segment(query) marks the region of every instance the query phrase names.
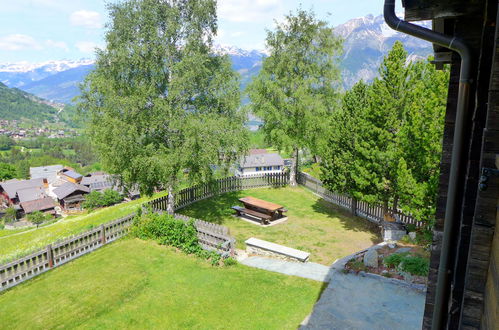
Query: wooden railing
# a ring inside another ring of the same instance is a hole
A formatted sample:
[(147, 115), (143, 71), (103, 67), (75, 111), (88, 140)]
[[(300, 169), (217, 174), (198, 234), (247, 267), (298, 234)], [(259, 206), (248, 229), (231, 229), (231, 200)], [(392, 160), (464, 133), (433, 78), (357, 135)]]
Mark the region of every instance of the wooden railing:
[[(64, 264), (101, 247), (122, 237), (128, 233), (128, 228), (132, 225), (135, 214), (131, 214), (123, 218), (112, 221), (90, 230), (86, 232), (49, 245), (42, 249), (27, 256), (0, 266), (0, 292), (25, 281), (46, 271)], [(185, 221), (193, 220), (198, 234), (198, 239), (202, 248), (207, 250), (216, 251), (224, 256), (234, 256), (235, 239), (229, 235), (229, 228), (219, 225), (210, 223), (197, 219), (193, 219), (183, 215), (175, 214), (175, 218)]]
[[(354, 215), (361, 217), (369, 221), (380, 225), (384, 219), (383, 207), (380, 205), (372, 205), (362, 201), (358, 201), (353, 198), (332, 192), (326, 189), (323, 185), (321, 181), (301, 171), (297, 176), (298, 183), (308, 188), (325, 200), (350, 211)], [(423, 222), (416, 220), (412, 216), (405, 214), (399, 209), (394, 215), (402, 222), (408, 224), (412, 224), (418, 227), (423, 227)]]
[[(220, 179), (208, 183), (196, 185), (182, 190), (175, 194), (175, 201), (174, 210), (176, 211), (191, 204), (204, 199), (212, 197), (218, 194), (254, 188), (269, 187), (281, 187), (289, 184), (289, 174), (285, 173), (279, 173), (275, 174), (267, 174), (239, 177), (234, 176)], [(149, 202), (148, 205), (152, 207), (152, 209), (165, 211), (167, 209), (168, 195)]]
[(131, 214), (123, 218), (115, 220), (88, 231), (79, 235), (67, 238), (62, 241), (54, 243), (40, 250), (22, 258), (0, 266), (0, 291), (4, 290), (23, 282), (48, 270), (68, 262), (94, 250), (123, 236), (127, 233), (127, 229), (132, 223), (135, 215)]

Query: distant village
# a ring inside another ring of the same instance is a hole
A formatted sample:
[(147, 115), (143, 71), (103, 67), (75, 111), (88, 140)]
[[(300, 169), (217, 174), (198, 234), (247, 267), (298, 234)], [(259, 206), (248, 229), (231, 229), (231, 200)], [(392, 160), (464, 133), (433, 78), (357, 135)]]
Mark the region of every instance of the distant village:
[[(25, 220), (32, 212), (40, 212), (53, 217), (58, 217), (83, 211), (83, 204), (88, 194), (94, 191), (103, 192), (109, 188), (120, 193), (124, 198), (129, 200), (139, 198), (140, 194), (138, 188), (127, 192), (121, 187), (115, 177), (107, 173), (100, 171), (82, 175), (71, 168), (60, 165), (30, 167), (30, 179), (25, 180), (11, 179), (0, 183), (0, 212), (8, 208), (15, 208), (17, 215), (17, 219), (23, 220), (6, 224), (6, 228), (11, 229), (32, 225)], [(289, 164), (289, 160), (284, 160), (278, 153), (269, 153), (264, 149), (251, 149), (248, 155), (244, 156), (234, 170), (235, 176), (251, 176), (261, 174), (271, 174), (282, 173)]]
[[(118, 184), (112, 176), (104, 172), (94, 172), (84, 176), (76, 172), (71, 168), (65, 167), (62, 165), (50, 165), (52, 166), (30, 167), (30, 179), (26, 180), (11, 179), (0, 183), (0, 209), (5, 209), (12, 206), (17, 212), (17, 218), (22, 218), (34, 212), (40, 212), (55, 217), (64, 216), (75, 212), (79, 212), (83, 209), (82, 205), (85, 200), (85, 196), (94, 191), (102, 192), (108, 189), (112, 189), (117, 191), (127, 199), (134, 199), (140, 196), (138, 190), (125, 192)], [(19, 227), (30, 224), (22, 221), (21, 222), (9, 224), (13, 227)]]
[(72, 137), (80, 135), (75, 129), (66, 128), (66, 129), (51, 128), (42, 124), (42, 126), (38, 127), (33, 126), (30, 128), (22, 127), (22, 121), (18, 120), (0, 120), (0, 135), (4, 135), (12, 138), (18, 140), (26, 138), (30, 138), (42, 136), (50, 138), (57, 138)]

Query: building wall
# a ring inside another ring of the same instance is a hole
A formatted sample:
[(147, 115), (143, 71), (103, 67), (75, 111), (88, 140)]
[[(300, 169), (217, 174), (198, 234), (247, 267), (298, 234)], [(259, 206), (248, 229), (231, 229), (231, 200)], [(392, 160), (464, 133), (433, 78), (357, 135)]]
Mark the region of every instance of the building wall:
[(237, 174), (241, 176), (249, 175), (266, 174), (275, 174), (282, 173), (284, 166), (280, 166), (280, 169), (276, 169), (276, 166), (272, 166), (272, 170), (267, 169), (263, 169), (266, 168), (263, 166), (258, 168), (260, 169), (258, 171), (256, 167), (243, 168), (238, 170)]

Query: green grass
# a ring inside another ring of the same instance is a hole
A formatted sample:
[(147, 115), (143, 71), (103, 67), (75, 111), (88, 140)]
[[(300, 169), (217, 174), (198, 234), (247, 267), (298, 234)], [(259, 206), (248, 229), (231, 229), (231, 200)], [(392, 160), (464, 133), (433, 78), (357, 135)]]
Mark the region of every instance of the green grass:
[[(254, 237), (305, 251), (310, 252), (312, 261), (328, 265), (340, 258), (380, 242), (379, 236), (366, 221), (360, 218), (354, 217), (324, 201), (304, 188), (300, 187), (293, 188), (288, 187), (277, 189), (273, 188), (257, 189), (224, 194), (213, 198), (201, 201), (179, 211), (184, 214), (207, 221), (224, 225), (229, 227), (231, 234), (237, 239), (237, 248), (245, 249), (244, 241), (250, 237)], [(264, 228), (231, 216), (234, 212), (230, 206), (239, 205), (238, 199), (245, 196), (251, 196), (283, 205), (288, 209), (288, 220), (283, 223)]]
[[(2, 229), (0, 232), (0, 263), (8, 261), (14, 258), (22, 256), (41, 248), (57, 240), (86, 231), (96, 226), (133, 213), (140, 204), (149, 199), (147, 198), (141, 198), (130, 202), (123, 203), (84, 214), (66, 217), (53, 224), (30, 231), (15, 235), (5, 236), (7, 231)], [(161, 193), (152, 197), (156, 198), (166, 193)]]
[(134, 239), (125, 239), (111, 244), (63, 266), (35, 278), (0, 295), (1, 314), (0, 327), (11, 329), (42, 329), (65, 328), (96, 329), (160, 328), (165, 329), (295, 329), (311, 310), (321, 291), (321, 283), (309, 280), (274, 273), (239, 265), (228, 267), (212, 267), (205, 261), (173, 251), (169, 248), (151, 242)]

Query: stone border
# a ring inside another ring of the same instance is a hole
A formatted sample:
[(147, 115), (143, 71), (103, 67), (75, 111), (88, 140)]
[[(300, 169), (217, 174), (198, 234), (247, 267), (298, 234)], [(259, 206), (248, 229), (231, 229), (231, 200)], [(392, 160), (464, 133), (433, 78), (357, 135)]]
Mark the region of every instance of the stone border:
[(252, 237), (245, 241), (247, 247), (246, 250), (248, 254), (254, 254), (258, 255), (274, 257), (279, 259), (291, 261), (297, 261), (303, 263), (307, 262), (311, 253), (291, 248), (278, 244), (277, 244)]
[[(357, 272), (353, 271), (349, 271), (348, 273), (358, 275), (364, 277), (368, 277), (372, 278), (377, 279), (386, 283), (398, 285), (407, 287), (411, 289), (419, 291), (425, 293), (427, 289), (426, 285), (422, 284), (416, 284), (401, 280), (397, 279), (384, 277), (384, 276), (372, 273), (368, 273), (363, 271)], [(348, 256), (336, 260), (331, 266), (331, 270), (336, 272), (345, 270), (345, 266), (350, 260), (371, 249), (378, 249), (389, 244), (386, 242), (382, 242), (369, 248), (362, 250)]]
[(264, 228), (269, 227), (280, 224), (288, 220), (288, 217), (279, 218), (279, 219), (270, 222), (270, 223), (266, 225), (262, 225), (257, 219), (253, 218), (251, 218), (248, 216), (240, 215), (242, 216), (232, 215), (234, 217), (242, 220), (257, 226)]

